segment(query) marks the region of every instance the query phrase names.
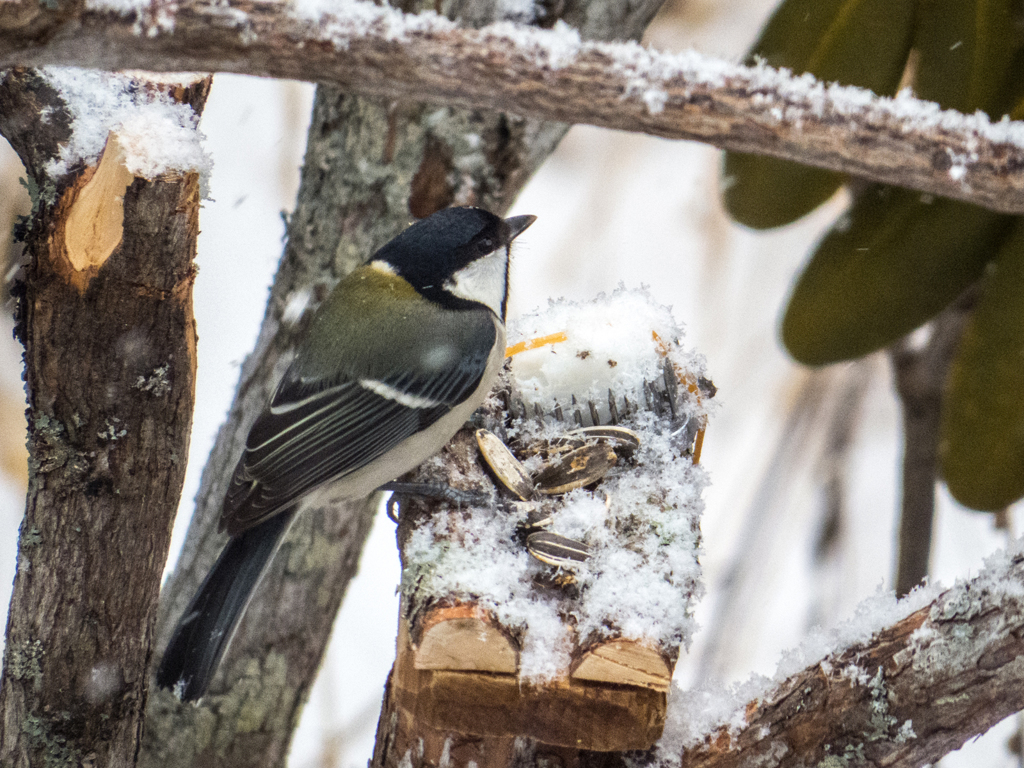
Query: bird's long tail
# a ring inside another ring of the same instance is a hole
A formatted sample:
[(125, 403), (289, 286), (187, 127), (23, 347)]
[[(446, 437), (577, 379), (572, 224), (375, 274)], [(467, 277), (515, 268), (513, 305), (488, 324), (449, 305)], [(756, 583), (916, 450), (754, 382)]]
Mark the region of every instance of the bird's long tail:
[(173, 690), (182, 701), (195, 701), (204, 695), (240, 619), (266, 567), (294, 516), (294, 510), (289, 510), (233, 537), (228, 543), (180, 619), (163, 656), (156, 678), (158, 686)]

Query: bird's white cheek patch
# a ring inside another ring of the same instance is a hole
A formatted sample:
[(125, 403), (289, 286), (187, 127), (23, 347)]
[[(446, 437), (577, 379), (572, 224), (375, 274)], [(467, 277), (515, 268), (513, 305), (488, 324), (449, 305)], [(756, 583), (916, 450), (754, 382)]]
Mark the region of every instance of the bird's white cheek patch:
[(450, 293), (468, 300), (482, 303), (489, 307), (499, 318), (503, 317), (502, 307), (506, 293), (506, 282), (508, 251), (505, 247), (500, 249), (491, 254), (474, 261), (462, 269), (454, 273), (445, 287)]
[(439, 402), (425, 397), (409, 394), (387, 384), (373, 379), (360, 379), (358, 383), (366, 389), (387, 399), (397, 402), (405, 407), (420, 409), (433, 407), (439, 405)]

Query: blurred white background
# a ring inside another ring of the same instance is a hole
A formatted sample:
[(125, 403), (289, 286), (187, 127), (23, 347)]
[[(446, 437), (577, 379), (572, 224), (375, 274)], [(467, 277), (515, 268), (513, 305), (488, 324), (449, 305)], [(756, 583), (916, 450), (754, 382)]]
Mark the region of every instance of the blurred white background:
[[(830, 624), (851, 614), (859, 600), (892, 583), (900, 418), (884, 356), (812, 373), (789, 362), (777, 339), (777, 322), (790, 285), (815, 239), (842, 207), (841, 199), (794, 225), (769, 233), (752, 233), (728, 222), (718, 196), (719, 151), (703, 146), (577, 126), (522, 194), (513, 211), (540, 216), (515, 247), (510, 318), (560, 295), (583, 300), (619, 285), (646, 285), (688, 327), (687, 344), (706, 355), (720, 405), (707, 433), (702, 460), (712, 475), (704, 524), (706, 596), (697, 616), (703, 628), (676, 673), (683, 685), (708, 678), (729, 682), (773, 672), (780, 651), (796, 645), (812, 624)], [(173, 547), (180, 547), (206, 455), (234, 392), (240, 363), (254, 342), (283, 240), (282, 211), (293, 207), (313, 90), (306, 84), (217, 75), (202, 122), (215, 163), (211, 196), (202, 209), (195, 302), (200, 339), (196, 412), (188, 473)], [(362, 766), (370, 755), (384, 681), (393, 659), (399, 573), (391, 521), (379, 515), (321, 673), (293, 744), (290, 761), (294, 768)], [(649, 44), (668, 51), (689, 47), (737, 62), (754, 38), (775, 0), (670, 0), (648, 35)], [(25, 470), (21, 349), (11, 337), (8, 310), (0, 340), (0, 472), (0, 601), (6, 607), (16, 558), (16, 532), (23, 509)], [(947, 585), (978, 570), (984, 556), (1006, 544), (1006, 533), (995, 530), (990, 517), (962, 511), (941, 491), (933, 553), (933, 578)], [(946, 766), (1018, 764), (1004, 745), (1017, 726), (1013, 718), (942, 762)], [(24, 172), (5, 144), (0, 151), (1, 215), (23, 203), (17, 179)], [(839, 515), (832, 536), (822, 537), (828, 510)], [(829, 483), (841, 489), (838, 497), (825, 494)]]

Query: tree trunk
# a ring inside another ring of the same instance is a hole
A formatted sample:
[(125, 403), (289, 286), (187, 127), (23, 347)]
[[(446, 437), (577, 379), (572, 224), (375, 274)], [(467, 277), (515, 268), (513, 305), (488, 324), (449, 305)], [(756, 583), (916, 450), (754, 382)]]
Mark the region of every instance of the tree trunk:
[[(60, 96), (32, 71), (12, 71), (0, 83), (0, 128), (18, 151), (36, 185), (35, 214), (26, 240), (30, 260), (19, 294), (17, 332), (25, 347), (25, 377), (28, 395), (29, 489), (9, 618), (0, 701), (0, 765), (9, 766), (63, 765), (132, 766), (140, 742), (160, 581), (186, 467), (192, 416), (196, 355), (192, 292), (200, 194), (198, 173), (166, 174), (154, 181), (132, 176), (122, 163), (113, 133), (98, 167), (86, 168), (53, 186), (44, 167), (70, 135), (69, 115)], [(200, 112), (212, 82), (209, 77), (183, 87), (138, 82), (139, 89), (162, 88)]]

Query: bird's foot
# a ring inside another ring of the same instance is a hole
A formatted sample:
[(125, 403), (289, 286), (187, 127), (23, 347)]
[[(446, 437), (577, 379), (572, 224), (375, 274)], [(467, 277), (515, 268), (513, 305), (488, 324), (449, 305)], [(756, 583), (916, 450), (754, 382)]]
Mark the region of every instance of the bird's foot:
[(415, 495), (459, 506), (481, 506), (490, 503), (493, 498), (493, 494), (489, 492), (458, 489), (441, 483), (391, 482), (381, 486), (376, 490), (383, 491), (391, 491), (392, 495), (388, 500), (386, 509), (389, 517), (397, 524), (400, 512), (400, 500), (402, 496)]

